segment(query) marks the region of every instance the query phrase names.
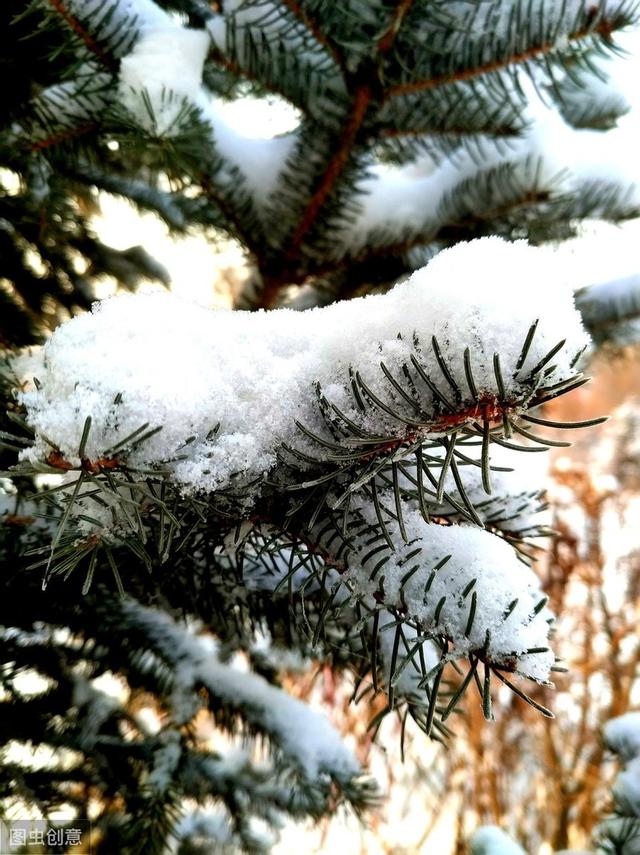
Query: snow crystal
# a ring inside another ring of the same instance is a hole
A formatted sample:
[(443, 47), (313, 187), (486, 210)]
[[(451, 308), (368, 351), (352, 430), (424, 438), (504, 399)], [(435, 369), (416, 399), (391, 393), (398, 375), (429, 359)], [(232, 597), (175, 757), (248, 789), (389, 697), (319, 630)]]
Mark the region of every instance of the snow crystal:
[[(477, 390), (495, 398), (500, 395), (493, 367), (493, 355), (499, 353), (507, 400), (514, 409), (529, 391), (528, 373), (554, 346), (564, 341), (544, 379), (551, 384), (572, 377), (571, 362), (588, 341), (573, 303), (571, 275), (549, 251), (489, 237), (447, 250), (387, 294), (369, 296), (302, 313), (289, 310), (249, 313), (206, 309), (166, 294), (120, 296), (95, 305), (92, 313), (77, 317), (59, 327), (41, 351), (39, 368), (29, 359), (28, 371), (36, 375), (40, 385), (20, 395), (37, 436), (35, 446), (22, 456), (32, 460), (45, 458), (51, 450), (43, 436), (58, 444), (65, 457), (76, 463), (85, 418), (93, 419), (84, 455), (93, 461), (104, 458), (144, 425), (162, 429), (128, 454), (116, 451), (133, 466), (163, 465), (184, 492), (213, 491), (237, 483), (258, 482), (276, 465), (278, 447), (284, 442), (300, 446), (303, 442), (296, 420), (321, 433), (325, 429), (313, 390), (318, 382), (327, 398), (366, 430), (377, 435), (404, 435), (397, 421), (374, 407), (362, 414), (355, 403), (348, 370), (354, 368), (378, 398), (403, 409), (380, 366), (381, 361), (402, 382), (404, 365), (411, 365), (417, 335), (421, 364), (444, 394), (451, 394), (431, 349), (432, 336), (437, 336), (441, 353), (462, 390), (468, 389), (463, 362), (463, 350), (468, 346)], [(524, 366), (515, 369), (527, 332), (539, 320)], [(435, 415), (438, 403), (425, 385), (423, 408)], [(260, 491), (259, 482), (246, 489), (248, 500)], [(476, 399), (468, 398), (467, 409), (475, 407)]]
[[(546, 608), (537, 576), (519, 560), (513, 548), (501, 538), (477, 527), (468, 525), (445, 526), (425, 523), (417, 508), (406, 507), (403, 512), (408, 542), (388, 553), (386, 562), (373, 572), (381, 557), (379, 551), (372, 555), (371, 541), (366, 538), (349, 552), (347, 579), (357, 595), (367, 597), (373, 605), (381, 597), (385, 605), (400, 609), (423, 630), (450, 639), (458, 655), (485, 648), (491, 662), (540, 681), (547, 680), (555, 658), (549, 647), (550, 613)], [(373, 516), (373, 511), (363, 507), (361, 513)], [(389, 497), (380, 497), (382, 505), (389, 504)], [(475, 613), (471, 620), (472, 602), (475, 602)]]

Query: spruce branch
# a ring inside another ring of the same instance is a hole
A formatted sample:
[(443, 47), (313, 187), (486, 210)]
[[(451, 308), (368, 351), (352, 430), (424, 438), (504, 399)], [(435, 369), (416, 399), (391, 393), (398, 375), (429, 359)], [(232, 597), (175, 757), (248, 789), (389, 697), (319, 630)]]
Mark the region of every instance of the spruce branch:
[[(287, 244), (287, 258), (294, 259), (303, 243), (305, 238), (312, 228), (352, 156), (353, 151), (371, 107), (377, 100), (375, 80), (370, 75), (363, 82), (357, 82), (352, 95), (348, 120), (336, 143), (336, 150), (329, 161), (318, 185), (311, 195)], [(399, 0), (386, 32), (379, 40), (376, 47), (376, 55), (379, 59), (390, 50), (397, 35), (403, 19), (412, 4), (406, 0)], [(277, 278), (266, 282), (261, 297), (261, 307), (268, 308), (272, 306), (283, 283)], [(352, 78), (358, 81), (358, 73)]]
[(344, 58), (324, 32), (318, 22), (304, 9), (302, 4), (296, 0), (282, 0), (284, 6), (299, 20), (312, 36), (332, 57), (337, 66), (344, 70)]
[[(458, 82), (467, 82), (481, 76), (497, 72), (520, 65), (525, 65), (532, 60), (544, 57), (559, 50), (556, 41), (547, 41), (512, 54), (474, 67), (450, 72), (428, 79), (415, 81), (390, 87), (385, 94), (385, 98), (407, 95), (420, 91), (425, 91)], [(594, 7), (586, 24), (567, 34), (566, 39), (569, 44), (577, 44), (593, 36), (598, 36), (605, 40), (610, 40), (617, 26), (605, 16), (606, 14), (598, 15), (598, 7)]]
[[(419, 4), (398, 2), (389, 12), (388, 21), (377, 20), (375, 39), (348, 69), (338, 67), (332, 53), (328, 82), (317, 89), (319, 100), (313, 110), (297, 97), (290, 84), (296, 76), (323, 71), (322, 63), (309, 70), (278, 65), (276, 55), (288, 55), (292, 40), (309, 37), (311, 54), (315, 55), (312, 42), (327, 54), (328, 48), (313, 35), (321, 30), (340, 56), (353, 25), (333, 18), (322, 31), (322, 14), (312, 5), (295, 4), (277, 9), (265, 6), (263, 19), (254, 19), (242, 9), (225, 16), (199, 8), (187, 10), (208, 27), (212, 40), (210, 55), (235, 75), (273, 86), (300, 107), (307, 117), (309, 136), (323, 141), (314, 145), (313, 176), (304, 157), (305, 131), (297, 132), (296, 156), (283, 164), (274, 195), (265, 207), (249, 205), (245, 196), (236, 206), (230, 203), (236, 193), (226, 186), (208, 190), (222, 221), (233, 213), (233, 233), (248, 245), (261, 270), (261, 294), (247, 294), (252, 304), (274, 305), (285, 286), (309, 282), (325, 271), (339, 271), (339, 265), (329, 257), (338, 250), (334, 236), (357, 219), (368, 189), (359, 185), (369, 169), (367, 154), (371, 146), (381, 141), (392, 158), (414, 159), (423, 150), (444, 159), (461, 143), (478, 162), (487, 154), (484, 150), (472, 151), (478, 133), (488, 132), (496, 139), (517, 133), (522, 93), (508, 91), (500, 77), (502, 70), (545, 60), (556, 50), (561, 60), (566, 52), (555, 37), (568, 22), (564, 11), (546, 27), (544, 16), (515, 38), (515, 12), (506, 23), (509, 38), (467, 49), (458, 34), (453, 42), (470, 66), (457, 81), (454, 72), (443, 73), (428, 80), (454, 83), (456, 107), (424, 100), (429, 91), (448, 89), (438, 84), (415, 93), (419, 97), (389, 98), (397, 89), (390, 69), (423, 13)], [(441, 234), (434, 226), (425, 237), (404, 239), (404, 235), (368, 235), (373, 251), (399, 257), (403, 248), (450, 242), (462, 234), (475, 235), (495, 226), (508, 235), (522, 225), (537, 240), (532, 221), (541, 214), (538, 200), (527, 199), (503, 222), (474, 223), (474, 212), (457, 229), (454, 222), (441, 224)], [(576, 26), (566, 34), (565, 42), (578, 47), (574, 58), (582, 70), (590, 61), (583, 42), (596, 50), (611, 41), (612, 33), (630, 21), (632, 10), (620, 7), (614, 15), (600, 9), (576, 13)], [(122, 10), (114, 8), (114, 24), (100, 30), (104, 22), (98, 12), (81, 21), (99, 45), (122, 35), (128, 20)], [(344, 248), (347, 265), (355, 263), (368, 240), (350, 239)], [(560, 210), (556, 218), (545, 218), (540, 230), (555, 234), (563, 230)], [(66, 141), (57, 130), (46, 134), (47, 148)], [(494, 49), (501, 53), (500, 59), (482, 62), (482, 56)], [(627, 214), (617, 205), (606, 214), (616, 218)], [(193, 171), (192, 180), (201, 184), (201, 170)], [(444, 117), (444, 123), (429, 123), (432, 116)], [(227, 47), (221, 43), (223, 29), (229, 38)], [(525, 48), (523, 42), (539, 39), (539, 43)], [(122, 53), (120, 42), (112, 49), (119, 57)], [(276, 228), (263, 229), (268, 220), (276, 223)], [(258, 39), (260, 25), (265, 28), (265, 38)], [(160, 19), (169, 27), (175, 26), (168, 17)], [(279, 74), (269, 73), (278, 66)]]
[(90, 53), (92, 53), (100, 62), (104, 66), (112, 73), (116, 73), (118, 69), (118, 62), (107, 52), (103, 48), (93, 36), (77, 16), (71, 13), (66, 6), (64, 0), (46, 0), (52, 8), (62, 18), (72, 31), (81, 41)]
[[(372, 98), (372, 90), (368, 84), (364, 84), (354, 92), (351, 115), (338, 142), (337, 150), (323, 173), (322, 181), (308, 202), (298, 225), (293, 233), (289, 242), (288, 257), (295, 258), (305, 237), (313, 226), (317, 218), (349, 160)], [(265, 287), (263, 299), (263, 308), (270, 308), (281, 285), (276, 281), (273, 285)]]
[(386, 32), (378, 42), (377, 47), (379, 54), (383, 55), (390, 51), (403, 23), (404, 18), (408, 15), (414, 0), (399, 0), (390, 23)]
[[(565, 444), (537, 431), (564, 425), (528, 414), (530, 410), (584, 381), (574, 370), (585, 343), (574, 309), (568, 305), (561, 341), (549, 337), (550, 316), (539, 317), (535, 298), (530, 323), (522, 326), (522, 338), (505, 344), (515, 324), (501, 288), (495, 309), (467, 334), (478, 343), (462, 357), (435, 333), (455, 321), (457, 310), (450, 287), (445, 312), (431, 334), (406, 333), (393, 318), (393, 293), (379, 298), (395, 336), (377, 350), (403, 351), (401, 360), (379, 359), (379, 372), (371, 371), (371, 358), (362, 355), (345, 375), (329, 370), (327, 382), (313, 383), (305, 413), (274, 436), (274, 464), (266, 469), (260, 457), (253, 478), (246, 462), (239, 470), (219, 452), (229, 442), (228, 425), (234, 410), (223, 414), (202, 445), (199, 426), (155, 425), (127, 426), (127, 409), (134, 405), (126, 383), (117, 395), (107, 390), (101, 419), (87, 418), (73, 445), (36, 405), (41, 392), (52, 406), (50, 379), (42, 372), (35, 389), (24, 398), (46, 455), (26, 449), (33, 463), (66, 472), (64, 481), (45, 495), (58, 518), (51, 549), (37, 550), (34, 567), (44, 566), (47, 580), (85, 568), (85, 591), (113, 549), (129, 549), (151, 570), (156, 543), (163, 563), (169, 559), (192, 519), (194, 527), (205, 524), (248, 589), (255, 585), (300, 592), (304, 617), (299, 629), (313, 649), (335, 631), (350, 634), (349, 602), (354, 596), (363, 612), (363, 630), (379, 606), (392, 612), (399, 628), (387, 657), (389, 707), (417, 665), (410, 665), (428, 640), (444, 649), (437, 666), (418, 667), (418, 686), (406, 686), (409, 694), (427, 686), (427, 702), (415, 701), (413, 714), (429, 734), (439, 720), (438, 689), (444, 667), (462, 657), (474, 657), (486, 666), (481, 698), (489, 716), (492, 669), (545, 681), (554, 661), (548, 647), (546, 600), (533, 586), (530, 576), (518, 581), (524, 539), (544, 533), (525, 518), (540, 506), (537, 491), (509, 493), (504, 486), (494, 495), (501, 466), (491, 456), (495, 444), (520, 451)], [(522, 247), (539, 290), (549, 271), (533, 268), (537, 250)], [(182, 465), (199, 488), (190, 495), (180, 485)], [(402, 655), (400, 632), (418, 634)], [(80, 381), (76, 373), (70, 388), (72, 396), (94, 378)], [(490, 246), (512, 254), (519, 249), (494, 240)], [(73, 403), (68, 427), (75, 433), (75, 414), (83, 406)], [(167, 447), (162, 438), (177, 431), (182, 440)], [(362, 652), (374, 661), (377, 642), (367, 643)], [(487, 335), (497, 352), (485, 354), (481, 343)], [(55, 354), (48, 348), (47, 371), (55, 371)], [(106, 321), (110, 339), (123, 322)], [(481, 568), (468, 563), (465, 550), (471, 548)], [(193, 336), (200, 322), (195, 315), (188, 326)], [(507, 338), (501, 347), (494, 337), (499, 329)], [(15, 471), (27, 475), (31, 464), (24, 462)], [(424, 287), (415, 281), (416, 294), (427, 299)], [(91, 365), (90, 350), (83, 346), (83, 361)], [(291, 407), (300, 414), (302, 402), (290, 399)], [(256, 316), (246, 315), (239, 320), (254, 325)], [(411, 297), (408, 282), (402, 305)], [(265, 420), (255, 413), (254, 428)], [(218, 345), (219, 333), (206, 337)], [(110, 377), (116, 371), (112, 353)], [(428, 300), (433, 313), (435, 292)], [(91, 331), (92, 346), (100, 339)], [(219, 466), (229, 469), (222, 479)]]
[(99, 129), (99, 124), (92, 122), (80, 125), (74, 128), (69, 128), (47, 137), (33, 141), (30, 145), (31, 151), (38, 152), (51, 147), (55, 147), (68, 141), (82, 137)]

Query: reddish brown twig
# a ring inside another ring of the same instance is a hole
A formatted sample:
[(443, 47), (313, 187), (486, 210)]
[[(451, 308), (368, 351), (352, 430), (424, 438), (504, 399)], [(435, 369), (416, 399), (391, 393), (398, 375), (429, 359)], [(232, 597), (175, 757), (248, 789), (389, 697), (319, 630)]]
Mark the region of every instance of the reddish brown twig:
[(98, 123), (87, 123), (87, 124), (66, 130), (59, 133), (31, 143), (30, 147), (32, 151), (39, 151), (52, 146), (56, 145), (69, 139), (84, 135), (98, 128)]
[(400, 29), (404, 18), (413, 4), (413, 0), (400, 0), (390, 25), (385, 34), (378, 43), (378, 52), (382, 54), (386, 53), (391, 48)]
[[(87, 458), (82, 458), (80, 468), (84, 471), (93, 474), (98, 474), (103, 470), (109, 470), (117, 468), (121, 462), (115, 458), (100, 458), (94, 461)], [(62, 452), (58, 450), (50, 452), (46, 459), (46, 463), (52, 467), (64, 471), (69, 471), (77, 468), (72, 463), (67, 460)]]
[(329, 52), (338, 66), (343, 67), (343, 59), (335, 47), (321, 30), (313, 19), (305, 11), (296, 0), (282, 0), (283, 3), (289, 10), (303, 25), (313, 37), (323, 48)]
[[(294, 260), (306, 236), (312, 228), (349, 161), (371, 104), (375, 102), (374, 95), (375, 81), (368, 80), (359, 84), (354, 91), (350, 116), (337, 142), (337, 148), (322, 176), (319, 183), (308, 202), (297, 227), (291, 237), (287, 254), (288, 260)], [(387, 30), (378, 43), (377, 51), (380, 57), (390, 50), (413, 0), (400, 0)], [(261, 298), (261, 307), (270, 308), (274, 303), (280, 288), (285, 282), (279, 277), (275, 277), (266, 283)], [(294, 0), (290, 3), (296, 5)]]
[[(402, 95), (408, 95), (416, 92), (429, 90), (448, 84), (466, 81), (485, 74), (502, 70), (512, 65), (518, 65), (550, 53), (557, 47), (556, 42), (548, 42), (512, 55), (506, 59), (496, 60), (475, 67), (436, 76), (432, 78), (399, 85), (391, 88), (387, 91), (385, 98)], [(609, 21), (603, 20), (595, 27), (588, 25), (566, 37), (569, 42), (582, 40), (594, 34), (598, 34), (606, 38), (611, 36), (613, 28)]]
[(61, 0), (49, 0), (49, 3), (54, 9), (66, 22), (72, 30), (82, 41), (90, 52), (92, 52), (110, 71), (115, 72), (117, 69), (117, 63), (97, 42), (86, 30), (78, 19), (67, 10)]

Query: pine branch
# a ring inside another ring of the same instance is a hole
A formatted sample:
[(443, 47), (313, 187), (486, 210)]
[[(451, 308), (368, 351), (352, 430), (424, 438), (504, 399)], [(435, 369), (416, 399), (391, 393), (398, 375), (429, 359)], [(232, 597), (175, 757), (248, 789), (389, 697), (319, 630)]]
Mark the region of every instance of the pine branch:
[(344, 59), (342, 55), (322, 30), (317, 22), (308, 14), (297, 0), (282, 0), (283, 5), (300, 21), (313, 37), (332, 57), (335, 63), (344, 71)]
[[(425, 229), (403, 240), (386, 242), (382, 239), (377, 246), (372, 242), (366, 249), (357, 254), (345, 256), (330, 263), (315, 266), (311, 264), (302, 276), (290, 275), (287, 281), (291, 284), (302, 284), (306, 279), (334, 274), (343, 271), (352, 271), (348, 288), (341, 289), (339, 296), (343, 299), (354, 295), (360, 283), (376, 282), (376, 270), (381, 273), (383, 281), (396, 280), (415, 269), (407, 260), (407, 254), (416, 249), (441, 242), (447, 245), (453, 245), (457, 242), (496, 233), (496, 223), (512, 214), (550, 201), (549, 191), (531, 189), (512, 201), (485, 211), (479, 211), (472, 216), (431, 228), (428, 222)], [(362, 274), (357, 270), (362, 266)], [(393, 271), (389, 276), (386, 270)], [(385, 268), (379, 267), (384, 262)]]
[[(291, 260), (295, 259), (306, 236), (311, 230), (351, 157), (360, 133), (372, 105), (376, 100), (374, 82), (366, 80), (358, 84), (353, 93), (348, 120), (336, 144), (335, 152), (329, 161), (319, 184), (313, 193), (300, 217), (298, 224), (287, 242), (287, 258)], [(378, 57), (382, 56), (390, 50), (401, 26), (402, 21), (414, 0), (399, 0), (386, 33), (378, 42), (376, 52)], [(260, 307), (267, 308), (272, 306), (283, 283), (282, 279), (275, 278), (266, 281), (261, 297)]]
[(36, 140), (29, 145), (31, 151), (38, 152), (48, 148), (57, 146), (67, 141), (81, 137), (91, 133), (99, 129), (99, 124), (92, 122), (74, 128), (70, 128), (42, 139)]
[[(524, 64), (555, 52), (559, 49), (555, 41), (550, 41), (500, 59), (491, 61), (475, 67), (440, 75), (429, 79), (416, 81), (391, 87), (387, 90), (384, 97), (388, 99), (397, 96), (403, 96), (422, 91), (426, 91), (457, 82), (467, 82), (483, 75), (501, 71), (507, 68)], [(597, 34), (605, 39), (610, 40), (614, 30), (611, 23), (604, 17), (594, 25), (588, 24), (567, 35), (567, 42), (572, 43), (578, 43)], [(596, 9), (593, 14), (598, 14)]]
[[(263, 305), (273, 305), (290, 283), (322, 288), (322, 302), (374, 291), (368, 299), (304, 313), (213, 313), (164, 295), (122, 295), (56, 330), (44, 349), (0, 369), (0, 449), (12, 482), (0, 481), (0, 572), (7, 584), (0, 608), (2, 654), (2, 712), (15, 736), (80, 754), (69, 802), (82, 811), (92, 786), (105, 850), (160, 852), (174, 832), (185, 849), (195, 844), (209, 802), (219, 799), (227, 845), (259, 849), (252, 823), (334, 813), (338, 798), (362, 811), (373, 794), (333, 733), (278, 688), (277, 646), (355, 676), (353, 698), (375, 698), (374, 730), (390, 710), (400, 713), (403, 746), (406, 721), (441, 741), (465, 691), (477, 691), (485, 716), (492, 718), (492, 693), (505, 687), (540, 713), (551, 715), (512, 675), (545, 683), (557, 667), (549, 643), (552, 614), (529, 566), (536, 539), (549, 533), (539, 520), (543, 452), (566, 443), (557, 430), (590, 426), (599, 420), (557, 422), (536, 409), (585, 383), (579, 364), (588, 342), (565, 284), (571, 273), (524, 244), (482, 240), (436, 256), (447, 245), (490, 232), (539, 240), (568, 233), (581, 215), (625, 217), (636, 203), (618, 184), (558, 173), (540, 149), (547, 116), (562, 149), (589, 137), (564, 131), (561, 119), (610, 121), (622, 102), (583, 107), (599, 62), (616, 49), (611, 37), (633, 17), (627, 4), (521, 1), (488, 4), (395, 0), (341, 4), (295, 0), (208, 4), (206, 0), (43, 0), (29, 11), (51, 43), (39, 45), (24, 97), (11, 98), (0, 150), (8, 191), (0, 200), (2, 339), (39, 334), (54, 320), (49, 305), (74, 315), (92, 299), (91, 281), (107, 273), (132, 288), (140, 275), (164, 275), (139, 247), (117, 253), (96, 239), (88, 225), (97, 186), (159, 213), (173, 229), (212, 224), (243, 241), (264, 278)], [(279, 92), (304, 118), (283, 138), (256, 140), (233, 131), (213, 94), (239, 95)], [(265, 766), (197, 750), (202, 717), (229, 736), (262, 740)], [(57, 806), (64, 794), (58, 773), (21, 775), (13, 767), (3, 793)], [(131, 701), (108, 711), (94, 681), (106, 672), (125, 680)], [(41, 697), (21, 698), (16, 675), (31, 667), (50, 680)], [(259, 675), (232, 667), (235, 653), (253, 656), (259, 632), (269, 636)], [(149, 733), (133, 713), (143, 693), (160, 713), (160, 730)], [(192, 798), (199, 804), (192, 824), (177, 815)], [(428, 262), (429, 266), (389, 292), (390, 283)], [(548, 100), (538, 102), (526, 70)], [(559, 106), (566, 91), (574, 110)]]
[[(314, 224), (320, 212), (351, 156), (353, 148), (365, 118), (373, 96), (371, 88), (368, 84), (364, 84), (355, 91), (349, 120), (345, 127), (338, 144), (337, 150), (331, 159), (323, 173), (322, 181), (307, 204), (306, 208), (289, 242), (288, 257), (295, 258), (303, 240)], [(264, 307), (269, 307), (273, 299), (274, 294), (267, 289), (264, 301)]]
[(98, 43), (83, 25), (78, 18), (69, 12), (64, 3), (64, 0), (46, 0), (49, 4), (64, 20), (76, 36), (78, 36), (88, 50), (112, 73), (116, 73), (118, 69), (118, 64)]
[(413, 4), (414, 0), (399, 0), (395, 11), (386, 33), (379, 41), (377, 47), (378, 53), (383, 55), (391, 49), (398, 35), (404, 19), (409, 12)]

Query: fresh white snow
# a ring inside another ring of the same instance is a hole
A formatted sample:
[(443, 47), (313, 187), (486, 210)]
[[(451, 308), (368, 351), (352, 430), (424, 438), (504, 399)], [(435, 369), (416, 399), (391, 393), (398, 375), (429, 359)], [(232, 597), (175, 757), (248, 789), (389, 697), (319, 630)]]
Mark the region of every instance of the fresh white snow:
[(213, 697), (222, 701), (227, 708), (240, 710), (248, 722), (271, 738), (284, 754), (311, 780), (327, 773), (342, 783), (360, 774), (360, 766), (325, 717), (266, 681), (263, 677), (222, 663), (216, 656), (215, 647), (207, 640), (180, 626), (167, 615), (129, 600), (122, 607), (136, 625), (144, 627), (161, 653), (174, 666), (174, 719), (177, 723), (186, 722), (195, 712), (190, 699), (197, 696), (198, 688), (203, 685)]
[[(447, 526), (425, 523), (417, 507), (408, 506), (403, 511), (408, 543), (401, 544), (400, 537), (394, 552), (373, 552), (372, 544), (366, 535), (349, 550), (346, 579), (354, 593), (374, 607), (376, 602), (395, 608), (424, 633), (449, 639), (455, 656), (485, 649), (488, 661), (541, 682), (548, 679), (555, 657), (549, 646), (550, 616), (537, 576), (519, 560), (513, 548), (501, 538), (472, 525), (455, 525)], [(382, 505), (393, 505), (393, 499), (383, 495), (380, 499)], [(363, 506), (362, 513), (375, 520), (374, 511)], [(393, 639), (393, 630), (386, 633)]]
[[(552, 361), (546, 383), (561, 382), (572, 375), (571, 361), (589, 341), (573, 304), (571, 274), (547, 250), (490, 238), (448, 249), (387, 294), (373, 295), (302, 313), (289, 310), (252, 313), (208, 310), (167, 295), (127, 295), (110, 299), (58, 328), (40, 353), (40, 366), (29, 356), (26, 379), (36, 375), (39, 385), (20, 395), (37, 436), (34, 447), (22, 455), (34, 461), (49, 455), (47, 436), (75, 464), (86, 417), (93, 419), (84, 456), (97, 461), (143, 425), (163, 428), (128, 455), (122, 448), (116, 455), (137, 466), (162, 465), (185, 492), (212, 491), (261, 478), (275, 466), (280, 444), (302, 445), (295, 419), (322, 433), (323, 422), (316, 403), (313, 384), (320, 383), (325, 396), (370, 433), (403, 437), (408, 427), (373, 406), (361, 415), (353, 396), (348, 368), (358, 372), (376, 396), (415, 417), (406, 404), (394, 398), (394, 390), (380, 368), (381, 361), (400, 382), (415, 350), (414, 333), (419, 339), (421, 364), (444, 394), (452, 394), (439, 368), (431, 346), (432, 336), (437, 336), (441, 352), (464, 396), (461, 422), (481, 416), (469, 394), (463, 364), (463, 350), (468, 346), (477, 392), (494, 400), (499, 393), (493, 366), (494, 354), (499, 354), (507, 401), (514, 410), (522, 403), (531, 369), (558, 343), (565, 342)], [(423, 397), (422, 405), (436, 432), (438, 403), (414, 371), (414, 379)], [(529, 328), (539, 321), (523, 368), (515, 370)], [(246, 492), (249, 499), (261, 491), (259, 482)]]
[(132, 113), (143, 128), (160, 136), (180, 132), (180, 117), (193, 94), (201, 91), (202, 70), (209, 46), (209, 39), (205, 31), (185, 28), (176, 25), (150, 29), (137, 40), (132, 50), (121, 60), (119, 82), (119, 99), (122, 105)]

